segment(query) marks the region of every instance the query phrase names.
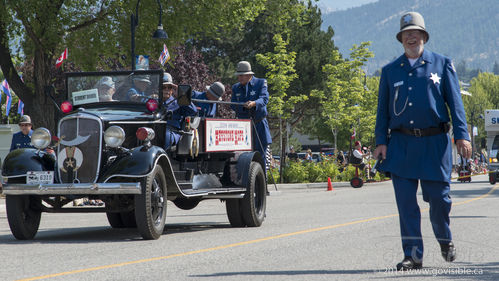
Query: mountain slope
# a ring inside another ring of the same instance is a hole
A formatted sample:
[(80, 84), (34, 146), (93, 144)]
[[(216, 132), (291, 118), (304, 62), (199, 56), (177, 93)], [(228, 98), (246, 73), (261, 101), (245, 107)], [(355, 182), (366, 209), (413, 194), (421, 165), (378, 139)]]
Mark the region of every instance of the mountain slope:
[(426, 28), (431, 37), (425, 48), (453, 58), (455, 62), (465, 61), (467, 66), (481, 69), (485, 71), (490, 71), (495, 61), (499, 61), (499, 0), (381, 0), (377, 2), (342, 11), (334, 12), (323, 16), (323, 29), (332, 26), (335, 32), (334, 41), (346, 57), (352, 44), (358, 44), (363, 41), (372, 41), (371, 50), (375, 52), (375, 57), (368, 62), (368, 72), (372, 73), (385, 64), (402, 54), (403, 49), (400, 43), (394, 38), (399, 29), (399, 19), (405, 12), (412, 11), (420, 12), (425, 19)]

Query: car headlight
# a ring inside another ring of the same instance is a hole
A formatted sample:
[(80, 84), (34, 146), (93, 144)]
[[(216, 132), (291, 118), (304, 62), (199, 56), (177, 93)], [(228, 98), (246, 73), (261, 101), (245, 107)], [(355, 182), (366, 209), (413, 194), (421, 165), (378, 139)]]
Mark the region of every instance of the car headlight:
[(104, 139), (106, 144), (111, 147), (118, 147), (124, 142), (125, 138), (125, 133), (123, 129), (121, 127), (117, 126), (111, 126), (105, 131), (104, 135)]
[(38, 128), (33, 131), (31, 138), (31, 144), (35, 147), (40, 150), (44, 149), (50, 145), (51, 141), (51, 135), (49, 130), (45, 128)]

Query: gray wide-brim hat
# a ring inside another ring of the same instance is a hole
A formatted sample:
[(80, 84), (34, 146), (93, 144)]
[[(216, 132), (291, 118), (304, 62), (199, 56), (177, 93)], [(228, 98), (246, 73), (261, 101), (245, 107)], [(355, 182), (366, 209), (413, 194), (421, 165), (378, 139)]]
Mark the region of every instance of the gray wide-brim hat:
[(400, 22), (400, 30), (397, 34), (396, 37), (398, 41), (402, 43), (402, 32), (406, 30), (419, 30), (423, 31), (426, 35), (426, 39), (425, 44), (429, 39), (429, 33), (426, 31), (425, 26), (424, 19), (421, 14), (420, 14), (416, 12), (408, 12), (401, 17)]
[(221, 99), (221, 96), (225, 93), (225, 89), (224, 85), (220, 82), (214, 82), (211, 86), (207, 86), (206, 89), (209, 93), (219, 99)]
[(237, 65), (236, 71), (235, 75), (239, 75), (254, 74), (254, 72), (252, 72), (250, 63), (247, 61), (240, 61)]
[(109, 76), (103, 76), (99, 81), (97, 86), (101, 86), (103, 85), (107, 86), (111, 88), (113, 88), (115, 87), (115, 83), (111, 77)]
[(149, 84), (151, 84), (151, 82), (149, 78), (149, 75), (136, 75), (138, 76), (134, 76), (133, 79), (135, 81), (140, 81), (145, 82)]
[(18, 124), (32, 124), (31, 119), (29, 115), (23, 115), (20, 119)]

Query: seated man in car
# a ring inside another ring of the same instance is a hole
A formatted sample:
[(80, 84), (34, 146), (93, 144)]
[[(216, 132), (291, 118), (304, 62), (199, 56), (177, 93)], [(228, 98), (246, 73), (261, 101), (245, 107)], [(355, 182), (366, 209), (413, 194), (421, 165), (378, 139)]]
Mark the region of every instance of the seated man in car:
[(168, 127), (167, 127), (165, 139), (165, 149), (169, 149), (169, 148), (177, 143), (180, 138), (180, 134), (172, 128), (180, 129), (183, 119), (188, 116), (195, 116), (197, 112), (196, 107), (192, 103), (188, 106), (179, 106), (176, 99), (175, 93), (177, 92), (178, 87), (175, 83), (174, 85), (172, 77), (169, 73), (164, 73), (163, 80), (163, 100), (167, 110), (172, 112), (172, 116), (170, 120), (167, 120)]
[(111, 77), (107, 76), (103, 76), (95, 86), (98, 90), (99, 100), (100, 102), (107, 101), (114, 101), (113, 96), (116, 90), (115, 87), (115, 83)]
[(146, 95), (146, 93), (145, 93), (147, 89), (151, 84), (151, 82), (149, 78), (149, 75), (137, 75), (133, 77), (133, 84), (132, 88), (129, 89), (126, 95), (126, 100), (131, 101), (142, 101)]
[[(221, 100), (221, 96), (225, 93), (225, 88), (223, 84), (219, 82), (214, 82), (211, 86), (207, 87), (205, 92), (192, 91), (192, 99), (207, 100), (216, 101)], [(217, 108), (217, 104), (215, 103), (193, 102), (197, 107), (200, 117), (215, 117)]]

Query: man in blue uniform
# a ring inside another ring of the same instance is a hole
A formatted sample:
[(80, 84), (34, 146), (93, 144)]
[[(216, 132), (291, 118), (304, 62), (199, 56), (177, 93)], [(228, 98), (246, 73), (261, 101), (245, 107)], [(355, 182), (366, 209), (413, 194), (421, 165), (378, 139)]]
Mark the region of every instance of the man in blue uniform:
[(248, 119), (252, 119), (255, 125), (256, 129), (253, 134), (253, 149), (260, 152), (265, 159), (268, 167), (271, 159), (270, 146), (272, 142), (268, 122), (266, 118), (267, 114), (267, 106), (269, 95), (267, 88), (267, 81), (264, 79), (254, 77), (252, 72), (250, 63), (246, 61), (240, 61), (237, 66), (235, 75), (237, 75), (239, 82), (232, 86), (232, 102), (244, 103), (244, 106), (235, 105), (231, 105), (231, 107), (235, 112), (237, 118)]
[(21, 148), (34, 148), (31, 144), (31, 136), (33, 132), (32, 127), (31, 119), (29, 115), (23, 115), (20, 120), (19, 122), (19, 126), (21, 130), (13, 135), (12, 137), (12, 141), (10, 149), (10, 151)]
[(400, 22), (400, 30), (396, 37), (403, 45), (405, 53), (394, 61), (383, 67), (380, 81), (377, 116), (375, 132), (377, 146), (373, 157), (384, 159), (379, 169), (391, 173), (399, 215), (404, 260), (396, 266), (399, 271), (422, 268), (423, 245), (420, 222), (421, 217), (416, 195), (419, 181), (421, 185), (424, 201), (429, 202), (430, 208), (430, 215), (433, 231), (440, 245), (442, 255), (446, 261), (452, 261), (457, 257), (449, 225), (449, 215), (452, 202), (449, 195), (452, 164), (452, 143), (448, 134), (450, 118), (448, 112), (452, 117), (452, 128), (458, 152), (468, 158), (472, 153), (456, 71), (450, 59), (424, 49), (424, 44), (429, 40), (429, 35), (425, 28), (424, 19), (419, 13), (410, 12), (403, 15)]
[(145, 94), (146, 89), (151, 85), (151, 82), (148, 75), (137, 75), (133, 77), (133, 87), (129, 89), (126, 95), (126, 100), (131, 101), (145, 101), (146, 92)]
[(175, 94), (178, 88), (173, 82), (172, 76), (168, 73), (164, 73), (163, 80), (163, 95), (164, 105), (168, 111), (172, 111), (172, 115), (171, 119), (167, 120), (168, 125), (166, 130), (165, 143), (165, 149), (168, 149), (179, 141), (181, 135), (173, 129), (181, 129), (181, 123), (186, 116), (192, 116), (196, 115), (197, 111), (196, 107), (192, 103), (188, 106), (179, 106), (176, 99)]
[[(225, 88), (223, 84), (219, 82), (216, 82), (209, 86), (206, 87), (206, 92), (192, 91), (192, 99), (206, 100), (215, 101), (219, 101), (224, 93), (225, 92)], [(194, 102), (197, 107), (198, 111), (200, 117), (215, 117), (217, 108), (216, 103), (212, 103)]]

